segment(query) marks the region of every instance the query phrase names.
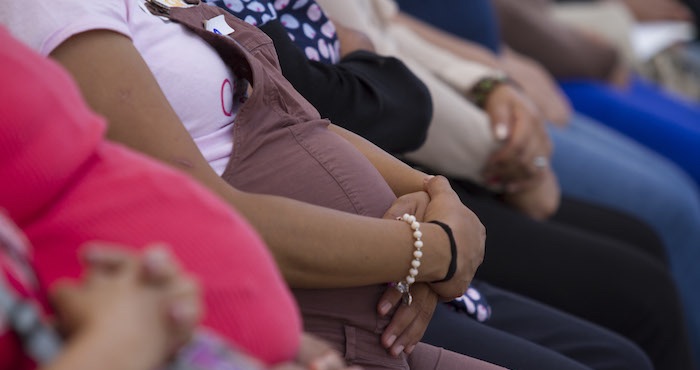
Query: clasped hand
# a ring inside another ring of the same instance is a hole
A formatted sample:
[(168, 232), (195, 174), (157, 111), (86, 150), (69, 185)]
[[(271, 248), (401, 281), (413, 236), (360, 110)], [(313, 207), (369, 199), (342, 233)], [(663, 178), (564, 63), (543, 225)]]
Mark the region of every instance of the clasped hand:
[(80, 336), (105, 339), (125, 352), (132, 354), (128, 361), (132, 365), (140, 364), (147, 368), (156, 368), (188, 341), (200, 318), (202, 309), (199, 288), (194, 278), (183, 271), (165, 247), (156, 245), (145, 248), (142, 254), (129, 252), (123, 247), (100, 243), (87, 248), (83, 256), (86, 267), (86, 274), (82, 282), (63, 280), (52, 288), (52, 302), (58, 316), (60, 328), (71, 338)]
[(508, 84), (503, 84), (496, 88), (487, 100), (486, 109), (489, 114), (496, 134), (502, 143), (501, 147), (492, 155), (484, 169), (483, 175), (489, 185), (504, 192), (507, 202), (535, 219), (545, 219), (555, 212), (559, 204), (560, 192), (556, 178), (551, 168), (552, 145), (544, 123), (537, 109), (524, 94)]
[[(378, 303), (378, 313), (383, 316), (391, 315), (392, 319), (382, 335), (382, 343), (392, 355), (397, 356), (403, 353), (410, 354), (422, 337), (431, 319), (437, 303), (440, 299), (449, 300), (462, 295), (466, 290), (483, 259), (485, 242), (485, 229), (474, 213), (464, 206), (445, 178), (439, 176), (426, 179), (424, 191), (408, 194), (398, 198), (386, 213), (384, 218), (394, 219), (405, 213), (412, 214), (421, 222), (438, 220), (450, 226), (457, 244), (457, 269), (453, 278), (448, 281), (436, 284), (417, 282), (410, 287), (414, 302), (409, 306), (401, 303), (401, 294), (394, 287), (388, 287)], [(426, 248), (444, 248), (449, 251), (449, 242), (446, 236), (441, 241), (444, 245), (427, 245)], [(446, 272), (450, 261), (444, 260), (444, 269)]]
[(484, 177), (489, 185), (502, 186), (508, 192), (516, 192), (525, 184), (537, 176), (542, 168), (537, 166), (538, 157), (549, 161), (552, 151), (552, 146), (543, 121), (534, 105), (528, 99), (509, 84), (501, 84), (493, 90), (486, 102), (485, 108), (490, 117), (496, 138), (501, 141), (501, 147), (494, 153), (488, 161), (483, 172)]

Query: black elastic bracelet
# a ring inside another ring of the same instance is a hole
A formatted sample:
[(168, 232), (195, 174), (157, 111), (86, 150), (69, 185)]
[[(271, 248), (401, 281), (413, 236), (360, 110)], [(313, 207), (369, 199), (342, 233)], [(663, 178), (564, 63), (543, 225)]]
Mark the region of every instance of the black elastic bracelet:
[(447, 273), (445, 277), (441, 280), (432, 283), (438, 283), (447, 281), (453, 278), (456, 271), (457, 255), (457, 251), (456, 244), (453, 233), (451, 229), (448, 225), (443, 223), (439, 221), (434, 220), (428, 222), (439, 226), (447, 233), (450, 243), (451, 258)]

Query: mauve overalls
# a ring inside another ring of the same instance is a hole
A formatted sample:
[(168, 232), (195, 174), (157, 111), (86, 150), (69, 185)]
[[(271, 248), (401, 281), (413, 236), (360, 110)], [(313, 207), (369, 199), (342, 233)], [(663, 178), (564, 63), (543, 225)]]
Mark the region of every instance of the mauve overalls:
[[(214, 47), (236, 76), (248, 80), (253, 88), (251, 95), (241, 108), (235, 119), (233, 153), (222, 177), (234, 187), (244, 191), (282, 196), (325, 207), (371, 217), (381, 217), (396, 198), (382, 177), (369, 161), (347, 141), (328, 129), (329, 121), (321, 119), (315, 108), (296, 91), (281, 74), (272, 41), (261, 31), (218, 8), (204, 4), (188, 9), (172, 8), (166, 16), (187, 27)], [(350, 363), (359, 365), (367, 369), (493, 369), (498, 368), (473, 359), (424, 344), (419, 344), (411, 356), (391, 357), (381, 345), (380, 337), (389, 320), (378, 316), (376, 306), (387, 285), (379, 284), (365, 287), (334, 289), (294, 289), (293, 292), (301, 308), (305, 330), (329, 341)], [(224, 13), (227, 22), (235, 31), (230, 37), (217, 35), (204, 29), (203, 21)]]

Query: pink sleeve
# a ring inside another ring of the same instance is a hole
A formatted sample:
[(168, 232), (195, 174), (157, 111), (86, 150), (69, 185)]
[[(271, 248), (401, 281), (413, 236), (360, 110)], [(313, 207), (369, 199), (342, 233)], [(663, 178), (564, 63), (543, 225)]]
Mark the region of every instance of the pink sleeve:
[(132, 0), (25, 0), (21, 1), (0, 1), (0, 22), (18, 39), (42, 55), (47, 55), (71, 36), (84, 32), (97, 29), (106, 29), (129, 36), (127, 2)]
[(266, 247), (250, 226), (227, 205), (184, 174), (102, 139), (103, 121), (86, 108), (75, 86), (57, 65), (36, 55), (12, 40), (0, 28), (0, 81), (0, 179), (13, 179), (0, 182), (0, 203), (20, 225), (35, 248), (34, 260), (42, 284), (48, 286), (61, 277), (79, 277), (81, 270), (76, 254), (83, 243), (93, 240), (109, 241), (139, 248), (153, 242), (168, 242), (185, 268), (198, 278), (203, 288), (207, 310), (204, 322), (253, 355), (269, 363), (293, 359), (299, 346), (301, 322), (297, 306)]

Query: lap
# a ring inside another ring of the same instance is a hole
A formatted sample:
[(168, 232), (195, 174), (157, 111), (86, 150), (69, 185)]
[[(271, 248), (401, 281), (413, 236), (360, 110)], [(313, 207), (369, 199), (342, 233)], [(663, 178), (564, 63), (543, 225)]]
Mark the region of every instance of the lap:
[(445, 305), (439, 306), (424, 338), (427, 342), (510, 368), (525, 369), (630, 369), (650, 369), (651, 366), (642, 351), (629, 341), (605, 329), (528, 299), (485, 284), (475, 284), (493, 307), (493, 315), (485, 324), (477, 322)]

